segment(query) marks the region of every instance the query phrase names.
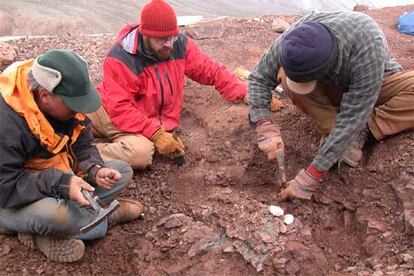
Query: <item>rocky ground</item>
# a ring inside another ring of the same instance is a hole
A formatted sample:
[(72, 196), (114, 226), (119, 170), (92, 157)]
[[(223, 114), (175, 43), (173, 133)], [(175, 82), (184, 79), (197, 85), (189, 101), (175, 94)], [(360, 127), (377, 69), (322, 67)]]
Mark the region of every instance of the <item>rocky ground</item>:
[[(0, 274), (15, 275), (117, 275), (121, 274), (142, 275), (273, 275), (277, 274), (304, 275), (414, 275), (414, 245), (413, 241), (414, 213), (414, 142), (413, 131), (404, 132), (378, 143), (372, 142), (366, 147), (363, 162), (358, 168), (332, 168), (328, 180), (313, 202), (278, 202), (277, 193), (281, 187), (277, 165), (266, 160), (255, 144), (255, 137), (247, 123), (247, 107), (242, 104), (230, 104), (222, 100), (214, 89), (187, 81), (182, 124), (180, 134), (187, 148), (186, 163), (179, 168), (168, 158), (156, 156), (152, 168), (137, 172), (124, 195), (137, 199), (144, 203), (147, 211), (144, 219), (116, 227), (103, 239), (88, 243), (85, 257), (75, 264), (59, 264), (50, 262), (40, 253), (21, 246), (15, 236), (0, 236)], [(251, 68), (278, 34), (272, 31), (272, 23), (276, 15), (249, 19), (224, 19), (221, 37), (198, 40), (198, 45), (216, 59), (226, 63), (232, 70), (239, 66)], [(287, 150), (286, 159), (288, 176), (292, 177), (311, 161), (317, 150), (320, 137), (314, 124), (285, 99), (285, 109), (274, 114), (274, 120), (280, 124)], [(62, 37), (18, 40), (10, 43), (17, 51), (17, 60), (33, 57), (51, 48), (69, 48), (87, 57), (95, 83), (101, 79), (101, 62), (113, 42), (113, 36), (92, 37), (70, 35)], [(396, 19), (403, 11), (414, 10), (414, 5), (366, 12), (374, 17), (385, 31), (393, 55), (408, 69), (414, 69), (414, 37), (399, 34), (395, 28)], [(271, 216), (267, 206), (277, 204), (296, 217), (294, 224), (286, 226), (281, 219)], [(287, 22), (292, 23), (298, 17), (283, 17)]]

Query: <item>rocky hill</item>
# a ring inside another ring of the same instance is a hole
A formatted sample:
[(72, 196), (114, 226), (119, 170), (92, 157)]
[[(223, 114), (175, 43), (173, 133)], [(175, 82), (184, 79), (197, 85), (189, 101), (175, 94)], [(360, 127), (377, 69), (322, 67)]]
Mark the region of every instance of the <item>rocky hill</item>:
[[(410, 131), (391, 137), (379, 143), (371, 142), (365, 150), (362, 164), (357, 168), (333, 169), (327, 182), (313, 202), (292, 201), (279, 203), (276, 195), (281, 188), (275, 163), (268, 162), (255, 144), (255, 137), (247, 122), (247, 107), (243, 104), (228, 104), (211, 87), (203, 86), (187, 80), (185, 88), (184, 109), (180, 136), (187, 148), (186, 163), (178, 168), (170, 159), (156, 156), (152, 168), (137, 172), (124, 195), (140, 200), (147, 208), (145, 219), (110, 229), (107, 237), (87, 244), (86, 255), (81, 261), (71, 264), (58, 264), (50, 262), (39, 252), (30, 250), (18, 243), (15, 236), (0, 236), (0, 274), (18, 275), (268, 275), (414, 275), (414, 246), (413, 242), (414, 218), (414, 132)], [(250, 69), (279, 34), (271, 29), (275, 19), (282, 19), (289, 23), (294, 22), (299, 16), (281, 16), (271, 15), (258, 18), (227, 18), (215, 23), (216, 37), (197, 40), (197, 44), (214, 58), (234, 69), (240, 66)], [(20, 39), (7, 43), (13, 60), (21, 60), (34, 57), (47, 50), (55, 48), (68, 48), (84, 56), (88, 61), (94, 83), (101, 81), (101, 62), (114, 41), (114, 35), (88, 36), (63, 34), (59, 36)], [(288, 177), (294, 177), (299, 170), (308, 164), (317, 150), (320, 137), (314, 124), (284, 98), (285, 108), (275, 113), (273, 119), (280, 124), (287, 150), (286, 159)], [(384, 30), (393, 56), (409, 70), (414, 70), (414, 37), (400, 34), (395, 28), (396, 20), (403, 11), (414, 10), (413, 6), (364, 11), (374, 17)], [(277, 204), (296, 218), (294, 223), (288, 226), (268, 213), (268, 205)], [(191, 27), (182, 30), (194, 34)]]
[[(47, 35), (56, 34), (61, 35), (68, 34), (114, 33), (126, 22), (131, 22), (137, 20), (139, 11), (142, 6), (148, 0), (97, 0), (93, 1), (87, 0), (50, 0), (44, 1), (22, 0), (1, 0), (0, 5), (0, 36), (23, 35)], [(238, 1), (230, 0), (170, 0), (169, 2), (174, 6), (179, 16), (200, 15), (209, 18), (221, 16), (248, 17), (270, 14), (303, 14), (315, 10), (350, 10), (358, 3), (366, 4), (371, 7), (375, 5), (378, 0), (344, 0), (340, 1), (318, 0), (300, 0), (287, 2), (283, 0), (263, 0), (259, 1), (251, 0)]]

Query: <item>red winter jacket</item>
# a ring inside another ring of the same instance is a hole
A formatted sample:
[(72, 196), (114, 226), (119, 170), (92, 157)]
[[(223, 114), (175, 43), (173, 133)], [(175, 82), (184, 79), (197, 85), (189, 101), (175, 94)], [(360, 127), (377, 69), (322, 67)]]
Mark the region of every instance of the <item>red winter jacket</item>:
[(154, 56), (144, 52), (142, 36), (138, 31), (138, 24), (130, 24), (123, 28), (118, 35), (117, 42), (110, 51), (104, 61), (103, 81), (97, 88), (102, 97), (102, 104), (109, 115), (114, 125), (121, 131), (140, 134), (150, 138), (161, 126), (169, 132), (178, 127), (181, 115), (183, 98), (184, 75), (203, 85), (214, 85), (223, 97), (230, 101), (243, 99), (246, 94), (247, 88), (246, 84), (242, 82), (222, 64), (214, 62), (211, 58), (197, 47), (193, 40), (180, 33), (173, 46), (172, 56), (167, 60), (159, 60)]

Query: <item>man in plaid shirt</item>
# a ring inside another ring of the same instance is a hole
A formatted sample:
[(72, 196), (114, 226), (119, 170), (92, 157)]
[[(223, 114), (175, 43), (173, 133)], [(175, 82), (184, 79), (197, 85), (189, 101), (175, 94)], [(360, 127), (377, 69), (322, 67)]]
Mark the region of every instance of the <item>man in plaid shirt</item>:
[(374, 20), (365, 14), (354, 12), (316, 12), (303, 17), (281, 36), (273, 42), (271, 46), (256, 65), (249, 77), (248, 95), (249, 99), (249, 122), (256, 127), (259, 148), (266, 153), (269, 159), (275, 159), (277, 150), (283, 150), (284, 146), (279, 129), (272, 121), (269, 109), (272, 91), (280, 83), (293, 103), (317, 122), (321, 131), (326, 137), (313, 161), (307, 168), (300, 171), (297, 175), (280, 194), (282, 199), (290, 198), (311, 199), (312, 195), (319, 187), (329, 169), (338, 161), (342, 161), (351, 166), (357, 166), (362, 156), (362, 147), (370, 134), (377, 140), (414, 127), (414, 71), (402, 72), (401, 66), (391, 58), (384, 34)]

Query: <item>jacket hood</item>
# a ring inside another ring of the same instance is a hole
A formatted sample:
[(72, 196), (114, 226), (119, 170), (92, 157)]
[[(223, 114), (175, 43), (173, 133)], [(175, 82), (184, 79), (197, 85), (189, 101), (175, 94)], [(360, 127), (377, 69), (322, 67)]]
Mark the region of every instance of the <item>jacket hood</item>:
[(117, 44), (119, 45), (127, 52), (134, 55), (137, 53), (138, 49), (139, 24), (135, 23), (130, 23), (122, 28), (118, 34), (116, 40)]

